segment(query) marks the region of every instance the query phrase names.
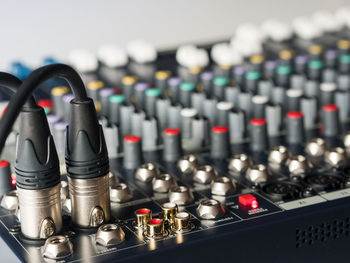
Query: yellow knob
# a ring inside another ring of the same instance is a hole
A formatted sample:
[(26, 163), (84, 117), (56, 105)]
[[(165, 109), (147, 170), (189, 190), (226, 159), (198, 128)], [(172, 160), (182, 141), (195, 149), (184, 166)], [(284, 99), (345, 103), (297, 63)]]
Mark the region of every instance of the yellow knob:
[(323, 47), (320, 45), (311, 45), (309, 48), (309, 53), (313, 55), (318, 55), (322, 53), (323, 51)]
[(125, 76), (124, 78), (123, 76), (122, 83), (125, 85), (132, 85), (136, 83), (137, 79), (135, 76)]
[(264, 62), (264, 56), (260, 55), (252, 55), (250, 58), (250, 62), (253, 64), (260, 64)]
[(342, 50), (345, 50), (350, 49), (350, 41), (348, 40), (347, 40), (342, 39), (337, 42), (337, 47)]
[(96, 80), (94, 81), (89, 82), (87, 88), (90, 90), (96, 90), (100, 89), (104, 87), (104, 83), (102, 81)]
[(166, 71), (160, 70), (162, 71), (157, 71), (155, 74), (155, 78), (158, 79), (163, 80), (169, 78), (171, 76), (171, 72), (170, 71)]

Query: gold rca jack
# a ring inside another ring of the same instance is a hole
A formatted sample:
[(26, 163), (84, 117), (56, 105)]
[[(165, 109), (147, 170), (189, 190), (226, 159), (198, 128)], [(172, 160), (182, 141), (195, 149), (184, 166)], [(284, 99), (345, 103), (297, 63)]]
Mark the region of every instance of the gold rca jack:
[(175, 216), (178, 211), (178, 207), (176, 203), (168, 202), (161, 204), (162, 213), (162, 217), (165, 222), (164, 222), (166, 226), (170, 226), (174, 224), (174, 220)]
[(160, 218), (152, 218), (154, 219), (150, 219), (147, 223), (146, 229), (144, 232), (144, 236), (149, 239), (160, 239), (165, 237), (168, 235), (168, 231), (165, 228), (164, 224), (164, 220)]
[(152, 218), (152, 212), (150, 209), (146, 208), (142, 208), (137, 210), (136, 210), (134, 214), (135, 214), (135, 218), (134, 227), (137, 228), (141, 229), (146, 228), (148, 221), (150, 221)]
[(174, 224), (172, 228), (172, 231), (176, 233), (184, 233), (189, 232), (194, 229), (194, 225), (191, 221), (191, 215), (187, 212), (180, 212), (176, 214), (174, 218)]

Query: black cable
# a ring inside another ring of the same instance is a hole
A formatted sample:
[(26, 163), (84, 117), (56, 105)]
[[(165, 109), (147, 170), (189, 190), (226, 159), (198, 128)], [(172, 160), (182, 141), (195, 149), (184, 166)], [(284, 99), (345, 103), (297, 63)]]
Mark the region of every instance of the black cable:
[[(9, 89), (16, 93), (18, 89), (22, 83), (22, 81), (16, 77), (8, 73), (2, 72), (0, 72), (0, 87), (4, 87)], [(29, 99), (25, 102), (24, 106), (29, 107), (37, 107), (37, 105), (33, 96), (32, 96), (28, 98)]]
[(81, 79), (78, 73), (74, 69), (67, 65), (61, 64), (53, 64), (51, 65), (44, 66), (35, 70), (24, 80), (22, 84), (18, 90), (12, 97), (2, 118), (0, 122), (0, 154), (1, 154), (7, 138), (11, 131), (14, 123), (19, 114), (22, 107), (28, 99), (32, 94), (35, 89), (43, 82), (53, 77), (59, 77), (65, 79), (69, 84), (74, 94), (77, 101), (84, 101), (88, 100), (88, 99), (84, 84)]

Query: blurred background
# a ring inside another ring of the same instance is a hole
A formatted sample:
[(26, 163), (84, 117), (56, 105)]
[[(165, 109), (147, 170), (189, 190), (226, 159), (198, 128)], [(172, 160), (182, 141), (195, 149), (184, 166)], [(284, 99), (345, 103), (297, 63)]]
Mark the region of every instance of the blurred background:
[(333, 11), (342, 6), (350, 4), (350, 0), (296, 0), (292, 1), (270, 0), (266, 1), (248, 0), (244, 1), (232, 0), (190, 0), (165, 1), (157, 0), (134, 0), (124, 1), (106, 0), (102, 1), (80, 0), (42, 1), (38, 0), (24, 1), (14, 1), (6, 0), (1, 2), (1, 10), (0, 23), (2, 36), (0, 70), (6, 70), (10, 62), (14, 60), (20, 60), (31, 67), (38, 66), (43, 56), (51, 55), (62, 61), (66, 58), (69, 51), (74, 48), (85, 48), (95, 52), (100, 44), (111, 43), (124, 47), (126, 43), (135, 39), (144, 39), (155, 45), (158, 50), (172, 48), (179, 44), (191, 43), (198, 44), (229, 39), (232, 35), (237, 25), (247, 22), (259, 23), (270, 18), (276, 18), (289, 23), (295, 16), (310, 15), (316, 10), (325, 9)]

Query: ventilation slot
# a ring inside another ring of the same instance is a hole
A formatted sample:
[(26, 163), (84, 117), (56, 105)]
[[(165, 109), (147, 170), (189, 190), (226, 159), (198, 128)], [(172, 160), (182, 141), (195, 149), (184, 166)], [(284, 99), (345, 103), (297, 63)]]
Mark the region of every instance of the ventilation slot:
[(341, 220), (339, 219), (332, 222), (324, 222), (317, 226), (313, 225), (307, 227), (303, 229), (296, 229), (296, 247), (299, 248), (305, 246), (312, 245), (318, 242), (321, 243), (337, 239), (343, 237), (350, 237), (350, 217), (345, 217), (347, 218)]

